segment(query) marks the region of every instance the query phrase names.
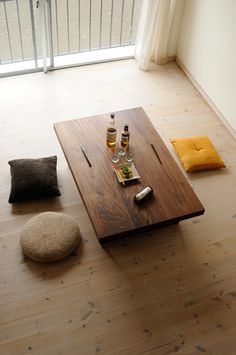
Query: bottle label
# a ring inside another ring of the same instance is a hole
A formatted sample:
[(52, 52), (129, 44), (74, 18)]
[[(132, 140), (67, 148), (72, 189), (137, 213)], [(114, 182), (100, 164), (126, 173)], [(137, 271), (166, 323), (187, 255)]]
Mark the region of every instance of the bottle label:
[(122, 136), (122, 142), (127, 143), (129, 142), (129, 136)]
[(113, 128), (108, 128), (107, 131), (107, 135), (106, 139), (108, 143), (112, 143), (116, 142), (116, 138), (117, 130)]

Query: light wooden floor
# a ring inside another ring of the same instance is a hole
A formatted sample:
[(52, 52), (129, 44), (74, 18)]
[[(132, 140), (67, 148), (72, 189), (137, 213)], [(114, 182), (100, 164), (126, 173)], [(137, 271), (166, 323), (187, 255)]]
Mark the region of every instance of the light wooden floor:
[[(153, 68), (151, 72), (141, 72), (134, 60), (50, 72), (46, 75), (41, 73), (1, 79), (0, 86), (0, 292), (0, 354), (88, 355), (97, 354), (189, 354), (236, 355), (236, 142), (175, 63)], [(142, 105), (175, 157), (169, 138), (196, 135), (208, 135), (227, 164), (227, 169), (188, 175), (188, 179), (206, 209), (205, 215), (185, 221), (180, 224), (111, 243), (103, 249), (98, 242), (53, 130), (53, 122), (129, 108)], [(74, 217), (80, 226), (83, 239), (79, 246), (76, 254), (61, 262), (50, 264), (38, 264), (23, 257), (19, 243), (20, 231), (25, 222), (35, 214), (49, 210), (65, 212)], [(62, 196), (54, 200), (28, 202), (12, 206), (7, 203), (10, 186), (9, 159), (24, 157), (40, 157), (58, 155), (58, 175)]]

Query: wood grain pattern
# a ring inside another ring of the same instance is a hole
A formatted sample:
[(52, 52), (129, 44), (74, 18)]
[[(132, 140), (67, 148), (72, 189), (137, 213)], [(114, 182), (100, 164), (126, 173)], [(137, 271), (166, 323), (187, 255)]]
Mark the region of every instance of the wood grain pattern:
[[(119, 184), (113, 171), (111, 159), (112, 150), (107, 147), (105, 142), (106, 136), (106, 126), (110, 113), (96, 116), (56, 123), (54, 127), (68, 163), (95, 230), (98, 238), (101, 243), (109, 239), (160, 226), (176, 223), (181, 220), (203, 214), (204, 208), (174, 160), (160, 137), (142, 108), (134, 108), (115, 112), (119, 133), (127, 122), (131, 130), (130, 149), (135, 149), (135, 165), (142, 179), (126, 183), (125, 187)], [(154, 191), (153, 196), (140, 205), (134, 204), (134, 197), (144, 186), (151, 186)], [(158, 155), (154, 154), (153, 147)], [(84, 157), (83, 149), (86, 155)]]

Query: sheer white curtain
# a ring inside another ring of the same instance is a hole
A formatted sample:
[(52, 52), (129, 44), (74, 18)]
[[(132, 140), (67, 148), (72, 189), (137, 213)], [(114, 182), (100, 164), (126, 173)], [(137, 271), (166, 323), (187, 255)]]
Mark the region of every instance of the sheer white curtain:
[(168, 59), (168, 47), (170, 36), (170, 32), (173, 20), (175, 5), (176, 0), (143, 0), (138, 31), (136, 42), (135, 58), (139, 61), (140, 65), (140, 69), (144, 70), (148, 70), (151, 60), (157, 64), (164, 64)]

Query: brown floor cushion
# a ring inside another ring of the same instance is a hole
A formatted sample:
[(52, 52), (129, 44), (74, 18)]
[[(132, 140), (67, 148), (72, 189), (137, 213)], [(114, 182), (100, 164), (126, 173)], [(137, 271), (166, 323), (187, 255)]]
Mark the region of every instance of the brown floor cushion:
[(80, 231), (78, 226), (74, 219), (67, 215), (62, 213), (50, 212), (44, 212), (32, 217), (24, 226), (21, 235), (21, 244), (23, 251), (27, 256), (35, 261), (42, 262), (50, 262), (60, 260), (69, 255), (75, 248), (77, 246), (80, 239)]
[(61, 194), (59, 190), (57, 176), (57, 156), (50, 156), (52, 157), (47, 157), (35, 159), (17, 159), (9, 161), (11, 176), (11, 189), (9, 199), (9, 203), (14, 203), (16, 202), (30, 200), (30, 199), (47, 197), (60, 196)]

